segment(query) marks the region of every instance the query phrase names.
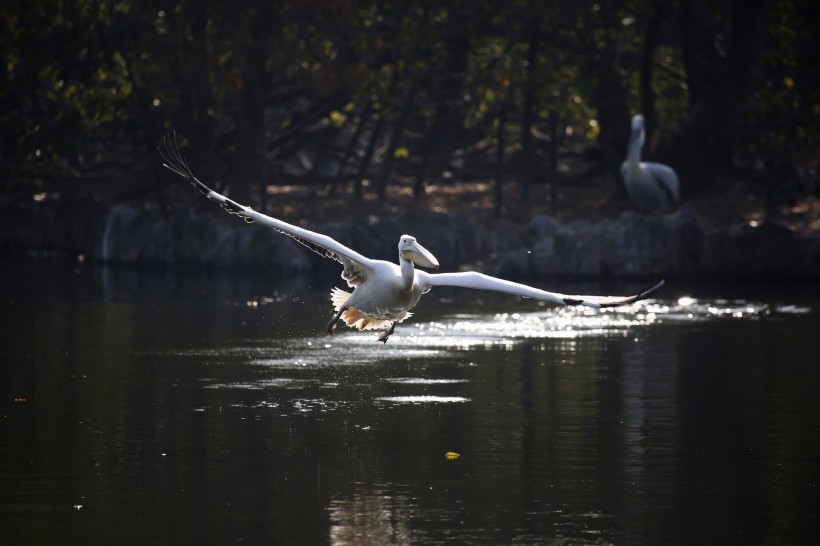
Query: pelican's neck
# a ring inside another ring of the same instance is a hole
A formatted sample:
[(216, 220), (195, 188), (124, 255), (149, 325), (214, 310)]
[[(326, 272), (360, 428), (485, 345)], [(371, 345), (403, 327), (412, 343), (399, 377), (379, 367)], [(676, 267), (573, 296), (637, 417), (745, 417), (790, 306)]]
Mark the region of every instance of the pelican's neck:
[(643, 144), (643, 135), (631, 138), (627, 152), (626, 161), (632, 165), (636, 166), (640, 163), (641, 159), (641, 152)]
[(414, 264), (410, 261), (404, 259), (400, 257), (399, 261), (401, 270), (402, 282), (405, 289), (410, 289), (413, 285), (415, 278), (415, 271)]

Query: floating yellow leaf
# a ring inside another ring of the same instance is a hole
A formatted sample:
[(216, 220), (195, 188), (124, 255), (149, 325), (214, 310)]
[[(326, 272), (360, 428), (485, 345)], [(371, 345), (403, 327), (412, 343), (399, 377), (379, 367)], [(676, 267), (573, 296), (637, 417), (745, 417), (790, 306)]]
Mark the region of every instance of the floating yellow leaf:
[(460, 454), (456, 452), (450, 451), (449, 451), (445, 453), (445, 458), (451, 460), (456, 459), (460, 457)]

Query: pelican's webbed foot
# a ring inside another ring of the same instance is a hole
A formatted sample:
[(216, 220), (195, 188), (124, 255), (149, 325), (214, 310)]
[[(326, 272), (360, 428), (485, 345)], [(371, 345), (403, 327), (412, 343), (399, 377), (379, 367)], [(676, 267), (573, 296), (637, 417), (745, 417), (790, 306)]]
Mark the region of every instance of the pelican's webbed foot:
[(389, 336), (393, 334), (396, 323), (394, 320), (391, 325), (383, 330), (377, 339), (385, 344), (388, 340)]
[(349, 308), (346, 306), (342, 306), (338, 311), (331, 319), (328, 324), (327, 329), (327, 333), (332, 336), (335, 330), (336, 326), (342, 315)]

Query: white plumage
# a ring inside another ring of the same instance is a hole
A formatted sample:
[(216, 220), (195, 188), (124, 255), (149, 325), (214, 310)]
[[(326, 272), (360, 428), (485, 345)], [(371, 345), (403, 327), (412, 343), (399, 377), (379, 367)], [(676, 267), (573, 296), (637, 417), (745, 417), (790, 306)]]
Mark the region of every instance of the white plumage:
[(255, 211), (211, 190), (195, 176), (171, 139), (166, 139), (165, 167), (188, 180), (209, 199), (218, 203), (230, 213), (251, 222), (257, 222), (289, 236), (322, 256), (336, 260), (343, 266), (342, 277), (353, 290), (352, 294), (335, 287), (330, 294), (336, 312), (328, 325), (327, 332), (332, 334), (338, 321), (342, 320), (349, 326), (360, 330), (383, 329), (379, 340), (385, 342), (392, 333), (395, 325), (411, 316), (410, 310), (417, 304), (422, 295), (437, 286), (452, 286), (496, 291), (564, 305), (583, 305), (596, 308), (623, 305), (649, 297), (663, 285), (663, 281), (634, 295), (625, 297), (615, 296), (568, 295), (546, 291), (472, 271), (466, 272), (433, 274), (414, 268), (416, 266), (439, 269), (439, 264), (435, 257), (411, 236), (403, 234), (398, 243), (399, 264), (368, 258), (325, 235), (307, 230)]
[(679, 183), (678, 176), (672, 168), (661, 163), (641, 162), (641, 152), (645, 139), (644, 119), (642, 115), (637, 115), (632, 118), (631, 125), (631, 136), (626, 159), (621, 166), (621, 172), (627, 193), (634, 204), (641, 210), (647, 212), (659, 212), (677, 207), (679, 203)]

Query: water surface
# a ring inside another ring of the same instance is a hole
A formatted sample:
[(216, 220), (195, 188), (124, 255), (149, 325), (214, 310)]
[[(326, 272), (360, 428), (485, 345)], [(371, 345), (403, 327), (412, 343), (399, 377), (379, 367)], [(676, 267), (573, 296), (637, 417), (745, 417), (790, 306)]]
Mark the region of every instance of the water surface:
[[(813, 286), (697, 286), (671, 282), (655, 300), (604, 312), (552, 308), (529, 301), (470, 292), (432, 292), (383, 347), (373, 334), (342, 329), (332, 338), (321, 333), (332, 311), (325, 295), (334, 281), (291, 281), (229, 273), (202, 275), (105, 269), (35, 260), (2, 263), (4, 280), (0, 295), (0, 428), (0, 535), (3, 544), (263, 544), (623, 544), (808, 543), (817, 541), (820, 399), (820, 308)], [(555, 284), (553, 290), (624, 292), (639, 286), (620, 282), (603, 286)]]

